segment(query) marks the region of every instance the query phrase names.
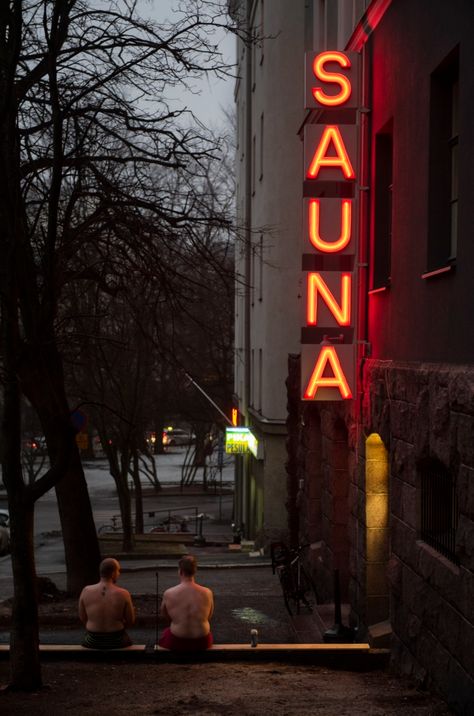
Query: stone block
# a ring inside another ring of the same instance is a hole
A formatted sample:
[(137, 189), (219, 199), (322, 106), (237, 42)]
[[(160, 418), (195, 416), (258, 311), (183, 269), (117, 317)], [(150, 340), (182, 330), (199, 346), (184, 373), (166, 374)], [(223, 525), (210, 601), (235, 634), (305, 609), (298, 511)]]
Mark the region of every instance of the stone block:
[(402, 591), (402, 579), (403, 569), (401, 561), (396, 556), (391, 556), (386, 567), (387, 582), (388, 582), (390, 589), (396, 599), (396, 603), (399, 603)]
[(366, 624), (368, 625), (383, 621), (389, 618), (389, 599), (388, 595), (368, 595), (366, 599)]
[(474, 572), (474, 522), (461, 514), (458, 527), (456, 534), (456, 552), (463, 566), (469, 570)]
[(393, 515), (391, 521), (391, 546), (392, 552), (396, 555), (405, 563), (412, 568), (416, 570), (418, 561), (418, 547), (416, 541), (416, 532), (405, 523), (400, 520), (397, 516)]
[(400, 440), (394, 440), (392, 444), (392, 449), (390, 457), (391, 463), (390, 467), (391, 477), (395, 476), (400, 479), (411, 484), (415, 485), (416, 476), (415, 455), (413, 444)]
[(465, 670), (474, 680), (474, 624), (462, 619), (459, 624), (460, 627), (458, 635), (458, 640), (456, 652), (454, 652), (461, 665)]
[(347, 499), (349, 511), (355, 516), (357, 516), (357, 495), (358, 493), (357, 486), (352, 483), (350, 483), (348, 487), (348, 494)]
[(339, 527), (342, 526), (347, 536), (347, 526), (349, 518), (349, 512), (347, 502), (346, 500), (336, 500), (335, 498), (333, 506), (333, 513), (332, 518), (333, 520), (333, 524)]
[(334, 498), (342, 498), (347, 501), (349, 486), (350, 482), (349, 481), (348, 475), (346, 470), (334, 470), (332, 475), (331, 486), (331, 492)]
[[(474, 714), (474, 679), (473, 672), (467, 672), (459, 665), (455, 659), (451, 659), (449, 663), (447, 675), (443, 685), (443, 691), (446, 699), (453, 713), (460, 714)], [(434, 679), (433, 684), (436, 688), (438, 685)]]
[(474, 468), (474, 442), (473, 438), (474, 430), (474, 416), (461, 414), (457, 416), (457, 449), (459, 453), (461, 462), (469, 467)]
[(384, 528), (367, 528), (366, 533), (366, 550), (367, 560), (373, 562), (387, 562), (389, 555), (389, 530)]
[(401, 517), (404, 522), (415, 530), (417, 527), (417, 494), (416, 490), (413, 486), (403, 483), (402, 488), (402, 510)]
[(467, 467), (466, 465), (461, 465), (457, 477), (457, 495), (460, 512), (470, 519), (474, 519), (474, 468)]
[(402, 574), (402, 584), (401, 599), (403, 603), (411, 611), (421, 618), (423, 614), (424, 606), (424, 601), (427, 597), (429, 591), (429, 587), (419, 575), (406, 565), (403, 565)]
[(444, 437), (448, 432), (450, 417), (448, 389), (444, 387), (438, 387), (437, 390), (431, 390), (429, 398), (429, 419), (431, 436), (440, 437)]
[(388, 526), (389, 512), (388, 496), (384, 494), (368, 494), (366, 497), (366, 523), (367, 527), (373, 527), (380, 528)]
[(314, 476), (310, 478), (306, 478), (306, 482), (307, 494), (310, 499), (319, 499), (321, 494), (322, 486), (322, 481), (320, 477)]
[(327, 460), (332, 469), (337, 470), (347, 470), (347, 461), (348, 451), (346, 442), (338, 441), (331, 441), (328, 446), (327, 453)]
[(387, 458), (385, 461), (368, 459), (366, 463), (366, 489), (367, 493), (388, 493), (389, 489), (388, 480), (388, 463)]
[(410, 366), (403, 366), (399, 364), (394, 364), (388, 371), (388, 379), (390, 394), (393, 398), (415, 404), (421, 391), (428, 386), (429, 372), (421, 368)]
[(386, 573), (386, 563), (384, 562), (377, 563), (371, 562), (367, 562), (366, 569), (366, 583), (367, 595), (376, 596), (388, 596), (388, 585)]
[(417, 420), (413, 425), (414, 431), (411, 440), (413, 442), (416, 454), (419, 459), (429, 457), (430, 425), (430, 409), (429, 392), (428, 388), (423, 388), (417, 397), (415, 405)]
[(414, 428), (417, 419), (415, 406), (404, 401), (392, 400), (390, 413), (391, 423), (391, 430), (393, 437), (409, 442), (413, 442)]
[(466, 569), (461, 566), (459, 573), (459, 577), (457, 580), (457, 588), (454, 594), (450, 595), (449, 599), (453, 605), (457, 608), (464, 617), (473, 622), (474, 587), (474, 573), (471, 571)]
[(450, 409), (456, 412), (474, 415), (474, 371), (470, 368), (463, 368), (457, 369), (452, 369), (450, 373), (450, 379), (448, 385), (448, 394)]
[(403, 482), (395, 476), (392, 476), (391, 482), (390, 499), (390, 509), (392, 514), (397, 516), (401, 521), (403, 518), (402, 514), (403, 512), (402, 496), (403, 486)]

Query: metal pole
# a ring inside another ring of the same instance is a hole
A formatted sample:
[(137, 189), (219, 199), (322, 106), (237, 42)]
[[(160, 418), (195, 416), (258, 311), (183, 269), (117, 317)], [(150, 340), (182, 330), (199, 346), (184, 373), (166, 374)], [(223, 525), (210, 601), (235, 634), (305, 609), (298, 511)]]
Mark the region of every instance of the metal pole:
[(219, 501), (219, 522), (222, 522), (222, 467), (219, 468), (220, 474), (220, 482)]
[(212, 399), (196, 381), (186, 372), (185, 373), (186, 376), (190, 381), (205, 397), (216, 409), (224, 418), (229, 425), (233, 425), (231, 420), (219, 407)]
[(155, 646), (158, 645), (159, 620), (159, 594), (158, 590), (159, 584), (159, 575), (157, 570), (155, 574), (156, 578), (156, 603), (155, 607), (156, 607), (155, 611), (156, 615), (155, 622)]
[(335, 613), (335, 625), (342, 625), (341, 602), (340, 587), (339, 574), (339, 570), (335, 568), (334, 573), (334, 591)]

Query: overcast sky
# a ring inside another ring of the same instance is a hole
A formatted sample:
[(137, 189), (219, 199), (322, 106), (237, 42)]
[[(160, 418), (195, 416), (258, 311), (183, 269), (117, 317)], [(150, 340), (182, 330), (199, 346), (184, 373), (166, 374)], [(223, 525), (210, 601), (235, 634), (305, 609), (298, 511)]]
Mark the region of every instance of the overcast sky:
[[(179, 97), (180, 103), (191, 109), (200, 121), (209, 128), (218, 127), (227, 123), (223, 110), (232, 111), (234, 104), (233, 96), (234, 88), (234, 78), (221, 79), (211, 76), (203, 78), (201, 82), (195, 84), (196, 94), (189, 93), (185, 96)], [(179, 5), (179, 0), (140, 0), (140, 15), (155, 18), (158, 22), (166, 19), (173, 19), (173, 9)], [(224, 60), (232, 64), (235, 60), (235, 36), (221, 32), (216, 38), (223, 55)]]

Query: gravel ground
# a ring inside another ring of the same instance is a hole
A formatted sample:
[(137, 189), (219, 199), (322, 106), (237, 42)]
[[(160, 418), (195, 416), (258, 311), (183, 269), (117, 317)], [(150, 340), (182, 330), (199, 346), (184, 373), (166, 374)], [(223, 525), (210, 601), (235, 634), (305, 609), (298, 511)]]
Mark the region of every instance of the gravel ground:
[[(43, 664), (43, 677), (46, 687), (37, 693), (23, 694), (4, 692), (0, 694), (0, 713), (33, 716), (62, 716), (67, 713), (83, 716), (120, 715), (162, 714), (168, 716), (183, 716), (190, 714), (201, 716), (294, 716), (327, 714), (333, 716), (446, 716), (451, 713), (444, 703), (406, 683), (383, 672), (356, 673), (311, 666), (300, 666), (276, 663), (140, 664), (54, 662)], [(8, 664), (0, 662), (0, 682), (5, 683), (8, 678)]]

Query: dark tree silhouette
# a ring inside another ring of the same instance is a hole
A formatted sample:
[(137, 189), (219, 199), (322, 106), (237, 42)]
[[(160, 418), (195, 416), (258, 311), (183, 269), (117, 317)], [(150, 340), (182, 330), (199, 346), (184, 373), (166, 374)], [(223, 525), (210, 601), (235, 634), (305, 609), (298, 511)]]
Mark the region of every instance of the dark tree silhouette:
[[(56, 488), (65, 547), (69, 591), (76, 594), (85, 583), (95, 580), (99, 554), (88, 494), (70, 420), (70, 409), (64, 375), (64, 353), (71, 329), (60, 309), (68, 284), (82, 280), (98, 283), (106, 293), (118, 291), (123, 280), (120, 263), (129, 263), (130, 217), (146, 213), (158, 223), (172, 253), (177, 233), (189, 242), (210, 219), (199, 202), (184, 193), (178, 205), (165, 183), (154, 178), (166, 169), (179, 172), (183, 180), (189, 172), (197, 173), (214, 148), (201, 131), (188, 128), (181, 113), (170, 108), (166, 101), (167, 88), (179, 86), (186, 91), (186, 82), (201, 70), (225, 73), (211, 31), (219, 22), (217, 2), (190, 2), (178, 21), (161, 27), (138, 18), (133, 0), (98, 3), (87, 0), (6, 0), (0, 3), (0, 206), (2, 269), (0, 276), (4, 405), (2, 420), (4, 475), (11, 514), (12, 558), (15, 588), (11, 645), (12, 687), (32, 690), (42, 684), (39, 663), (33, 539), (33, 502), (50, 487)], [(38, 414), (47, 443), (52, 468), (32, 484), (25, 484), (20, 463), (21, 436), (20, 395), (25, 395)], [(144, 243), (143, 255), (151, 259), (151, 247)], [(156, 270), (160, 272), (159, 257), (154, 256)], [(112, 260), (115, 272), (105, 267)], [(224, 218), (214, 215), (220, 225)]]

